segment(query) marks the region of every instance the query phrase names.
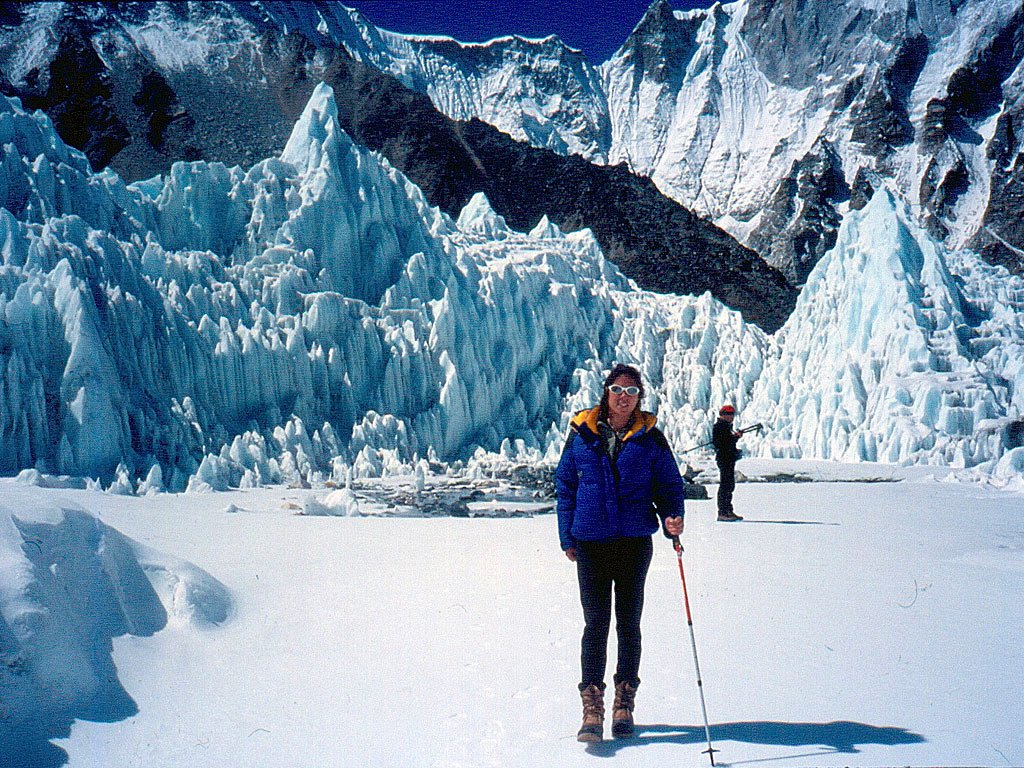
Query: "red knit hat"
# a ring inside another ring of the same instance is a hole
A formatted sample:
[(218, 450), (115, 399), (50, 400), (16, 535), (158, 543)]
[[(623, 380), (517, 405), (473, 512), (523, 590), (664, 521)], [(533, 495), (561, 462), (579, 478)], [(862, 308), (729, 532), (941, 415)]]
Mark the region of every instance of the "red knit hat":
[(736, 409), (732, 405), (727, 404), (720, 407), (719, 414), (721, 415), (736, 414)]

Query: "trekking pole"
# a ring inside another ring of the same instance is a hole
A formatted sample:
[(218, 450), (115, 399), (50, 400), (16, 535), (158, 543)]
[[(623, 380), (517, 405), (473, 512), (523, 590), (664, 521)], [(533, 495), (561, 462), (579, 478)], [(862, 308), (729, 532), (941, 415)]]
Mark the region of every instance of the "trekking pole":
[[(746, 434), (753, 431), (759, 433), (764, 430), (763, 424), (758, 423), (748, 427), (738, 430), (738, 434)], [(682, 451), (681, 454), (685, 454), (711, 445), (713, 444), (713, 440), (710, 440)]]
[(705, 442), (683, 451), (680, 453), (685, 454), (697, 450), (704, 447), (712, 445), (713, 441)]
[(708, 747), (703, 753), (709, 754), (711, 765), (715, 767), (714, 754), (717, 750), (713, 749), (711, 739), (702, 682), (700, 673), (694, 632), (682, 560), (683, 548), (678, 536), (673, 536), (672, 541), (677, 557), (682, 584), (687, 621), (690, 635), (697, 679), (697, 684), (700, 695), (701, 704)]

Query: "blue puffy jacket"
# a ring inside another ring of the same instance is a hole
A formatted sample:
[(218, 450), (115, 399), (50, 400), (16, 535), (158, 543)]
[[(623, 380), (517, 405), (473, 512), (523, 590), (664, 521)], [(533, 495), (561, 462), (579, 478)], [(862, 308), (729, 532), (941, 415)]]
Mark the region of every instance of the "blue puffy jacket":
[(659, 529), (659, 518), (682, 516), (684, 511), (684, 487), (677, 465), (664, 435), (655, 427), (656, 417), (642, 411), (621, 443), (616, 461), (612, 461), (605, 442), (598, 432), (599, 407), (577, 413), (571, 423), (573, 432), (567, 441), (556, 471), (557, 510), (560, 542), (563, 550), (575, 547), (577, 541), (600, 541), (623, 537), (649, 536)]

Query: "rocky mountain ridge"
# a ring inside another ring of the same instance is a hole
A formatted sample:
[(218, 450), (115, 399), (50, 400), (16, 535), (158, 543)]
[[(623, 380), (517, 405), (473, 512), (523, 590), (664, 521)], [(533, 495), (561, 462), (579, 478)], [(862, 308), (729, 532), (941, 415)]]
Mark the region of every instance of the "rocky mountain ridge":
[[(811, 265), (834, 243), (839, 219), (882, 180), (892, 181), (927, 229), (950, 248), (969, 247), (1017, 272), (1024, 270), (1024, 229), (1012, 212), (1022, 199), (1021, 123), (1024, 46), (1024, 10), (1015, 2), (904, 0), (842, 3), (745, 0), (689, 12), (673, 11), (669, 0), (655, 0), (618, 52), (598, 67), (576, 66), (562, 70), (571, 85), (538, 74), (553, 57), (550, 40), (496, 74), (493, 64), (478, 66), (479, 53), (447, 40), (416, 38), (379, 31), (355, 10), (327, 30), (356, 56), (428, 94), (441, 111), (474, 109), (473, 115), (531, 143), (574, 151), (596, 162), (623, 162), (699, 215), (711, 219), (786, 273), (793, 285), (801, 285)], [(527, 117), (543, 104), (543, 131), (534, 131)], [(492, 41), (490, 61), (501, 59), (508, 41)], [(598, 73), (602, 94), (592, 94), (593, 70)], [(506, 84), (503, 90), (483, 88), (497, 79)], [(607, 123), (593, 111), (607, 105)]]
[[(307, 16), (288, 15), (292, 5), (211, 3), (179, 7), (169, 3), (109, 8), (101, 4), (78, 3), (6, 7), (0, 36), (8, 55), (0, 60), (4, 92), (20, 97), (27, 107), (46, 110), (69, 143), (84, 150), (95, 168), (109, 165), (130, 181), (166, 172), (174, 160), (215, 160), (247, 166), (278, 152), (317, 82), (324, 81), (333, 87), (343, 128), (357, 141), (380, 152), (422, 189), (430, 201), (454, 217), (476, 192), (485, 192), (497, 211), (513, 226), (526, 231), (545, 215), (565, 231), (589, 227), (610, 257), (644, 288), (698, 295), (708, 290), (770, 332), (782, 325), (795, 303), (796, 293), (783, 276), (719, 229), (692, 214), (648, 182), (620, 167), (598, 165), (517, 142), (482, 121), (459, 122), (439, 113), (427, 98), (352, 56), (329, 35), (325, 19), (352, 18), (335, 4), (319, 4), (321, 24), (311, 25)], [(558, 48), (555, 41), (518, 41), (511, 44)]]

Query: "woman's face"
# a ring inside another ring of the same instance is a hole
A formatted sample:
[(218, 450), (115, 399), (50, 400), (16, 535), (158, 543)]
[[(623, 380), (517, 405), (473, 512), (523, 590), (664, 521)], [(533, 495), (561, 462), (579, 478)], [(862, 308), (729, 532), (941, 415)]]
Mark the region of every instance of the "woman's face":
[[(618, 421), (627, 419), (638, 405), (640, 395), (630, 395), (625, 392), (621, 392), (617, 394), (609, 389), (608, 396), (609, 415)], [(624, 374), (615, 378), (612, 384), (622, 387), (637, 387), (636, 382), (629, 376)]]

